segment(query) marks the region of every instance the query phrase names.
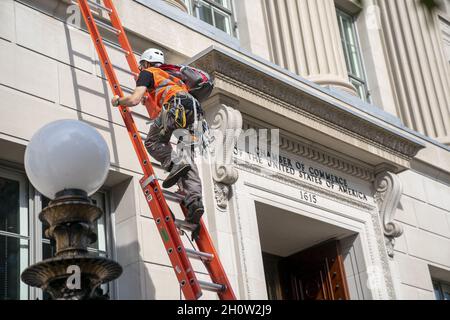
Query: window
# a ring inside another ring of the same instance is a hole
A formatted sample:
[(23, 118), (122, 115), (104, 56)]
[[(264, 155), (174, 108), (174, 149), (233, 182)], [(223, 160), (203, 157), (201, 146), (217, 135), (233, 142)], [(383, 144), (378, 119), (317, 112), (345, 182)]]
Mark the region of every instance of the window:
[(211, 25), (231, 35), (234, 35), (234, 26), (232, 10), (232, 5), (231, 0), (183, 0), (188, 8), (190, 14)]
[(433, 280), (433, 286), (436, 299), (437, 300), (450, 300), (450, 283), (443, 282), (435, 280)]
[(29, 244), (28, 211), (26, 185), (24, 177), (7, 172), (0, 169), (0, 300), (9, 300), (28, 299), (28, 287), (21, 281), (20, 276), (22, 272), (29, 264)]
[(338, 22), (340, 31), (342, 44), (343, 46), (346, 63), (349, 74), (349, 80), (355, 87), (360, 98), (366, 102), (370, 102), (370, 94), (367, 85), (360, 47), (358, 41), (354, 18), (351, 16), (338, 9), (337, 10)]

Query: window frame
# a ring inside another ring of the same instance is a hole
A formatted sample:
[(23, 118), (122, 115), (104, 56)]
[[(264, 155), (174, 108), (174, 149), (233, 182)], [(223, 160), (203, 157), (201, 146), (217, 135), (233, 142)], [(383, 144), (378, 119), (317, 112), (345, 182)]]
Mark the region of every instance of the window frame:
[[(371, 104), (371, 94), (368, 82), (368, 79), (364, 62), (364, 58), (362, 53), (358, 29), (356, 26), (356, 17), (348, 13), (340, 7), (336, 7), (336, 13), (338, 20), (338, 25), (340, 37), (340, 41), (343, 47), (343, 52), (346, 64), (348, 75), (350, 82), (355, 81), (364, 88), (365, 94), (364, 100), (360, 95), (358, 91), (358, 96), (366, 102)], [(354, 41), (357, 58), (356, 62), (361, 71), (361, 76), (356, 75), (350, 70), (349, 66), (352, 60), (348, 48), (348, 42), (345, 38), (345, 29), (342, 21), (344, 18), (348, 19), (351, 23), (351, 30), (352, 36)]]
[[(188, 9), (188, 13), (203, 22), (208, 24), (221, 31), (233, 37), (237, 37), (237, 23), (235, 17), (234, 3), (233, 0), (226, 0), (229, 4), (230, 8), (225, 7), (218, 3), (212, 0), (183, 0)], [(225, 31), (221, 29), (216, 26), (214, 12), (216, 11), (223, 14), (229, 18), (229, 24), (230, 32)], [(212, 24), (201, 19), (200, 16), (200, 7), (201, 1), (211, 7)]]
[[(10, 180), (15, 181), (19, 183), (19, 196), (20, 214), (19, 223), (21, 226), (24, 221), (22, 221), (23, 215), (26, 215), (25, 221), (26, 223), (26, 236), (22, 231), (22, 225), (17, 233), (14, 233), (6, 231), (0, 230), (0, 236), (22, 240), (28, 241), (28, 252), (26, 264), (25, 266), (20, 265), (20, 274), (30, 265), (34, 253), (32, 239), (32, 222), (33, 216), (29, 209), (29, 200), (28, 183), (24, 174), (15, 170), (0, 165), (0, 178), (4, 178)], [(20, 290), (19, 297), (20, 300), (29, 300), (31, 296), (30, 288), (26, 284), (22, 282), (19, 275)]]

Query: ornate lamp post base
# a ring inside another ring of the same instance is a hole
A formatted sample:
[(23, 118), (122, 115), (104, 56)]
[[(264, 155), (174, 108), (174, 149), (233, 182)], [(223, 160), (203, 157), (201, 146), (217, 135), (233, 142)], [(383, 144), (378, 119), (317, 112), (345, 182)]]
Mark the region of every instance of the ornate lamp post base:
[(101, 216), (102, 210), (92, 204), (85, 192), (77, 190), (67, 190), (58, 194), (56, 199), (51, 202), (39, 215), (40, 220), (48, 226), (45, 232), (48, 237), (56, 241), (56, 257), (41, 262), (31, 266), (22, 273), (22, 281), (31, 286), (40, 288), (49, 294), (52, 299), (65, 300), (108, 299), (107, 295), (103, 294), (100, 285), (116, 279), (122, 274), (122, 268), (118, 263), (106, 258), (93, 256), (88, 252), (87, 247), (97, 240), (94, 225), (95, 221)]
[[(101, 257), (92, 257), (81, 256), (72, 258), (58, 257), (46, 260), (32, 266), (25, 270), (22, 275), (22, 281), (33, 287), (38, 287), (49, 293), (52, 299), (59, 300), (109, 299), (109, 297), (103, 294), (99, 288), (101, 284), (111, 281), (119, 277), (122, 272), (122, 267), (117, 263), (111, 260)], [(75, 266), (79, 267), (81, 271), (80, 277), (80, 289), (69, 289), (67, 286), (68, 280), (71, 275), (66, 272), (71, 266)]]

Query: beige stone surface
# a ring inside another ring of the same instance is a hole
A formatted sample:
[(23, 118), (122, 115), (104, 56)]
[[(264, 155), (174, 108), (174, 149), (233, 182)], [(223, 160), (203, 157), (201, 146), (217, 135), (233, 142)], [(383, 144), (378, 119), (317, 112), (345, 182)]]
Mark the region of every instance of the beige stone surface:
[(14, 25), (15, 27), (14, 5), (14, 1), (12, 0), (5, 0), (0, 2), (0, 18), (3, 24), (1, 29), (0, 30), (0, 38), (7, 39), (5, 40), (13, 41), (15, 38)]

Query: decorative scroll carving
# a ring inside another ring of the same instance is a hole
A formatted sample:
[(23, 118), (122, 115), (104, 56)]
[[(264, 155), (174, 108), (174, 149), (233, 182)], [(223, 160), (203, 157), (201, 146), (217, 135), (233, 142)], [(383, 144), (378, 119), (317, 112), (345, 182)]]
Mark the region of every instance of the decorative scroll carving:
[(384, 171), (376, 176), (375, 187), (376, 192), (374, 197), (379, 207), (379, 212), (382, 224), (388, 256), (393, 257), (394, 253), (395, 238), (400, 237), (403, 233), (403, 229), (401, 225), (394, 221), (395, 213), (402, 194), (402, 185), (400, 180), (396, 174), (386, 171)]
[(213, 169), (212, 172), (217, 203), (220, 208), (225, 209), (229, 198), (229, 187), (237, 181), (239, 176), (238, 172), (233, 163), (233, 151), (237, 140), (241, 132), (243, 120), (240, 112), (223, 104), (216, 107), (212, 107), (208, 109), (208, 120), (213, 135), (215, 139), (214, 144), (213, 162), (212, 165)]

